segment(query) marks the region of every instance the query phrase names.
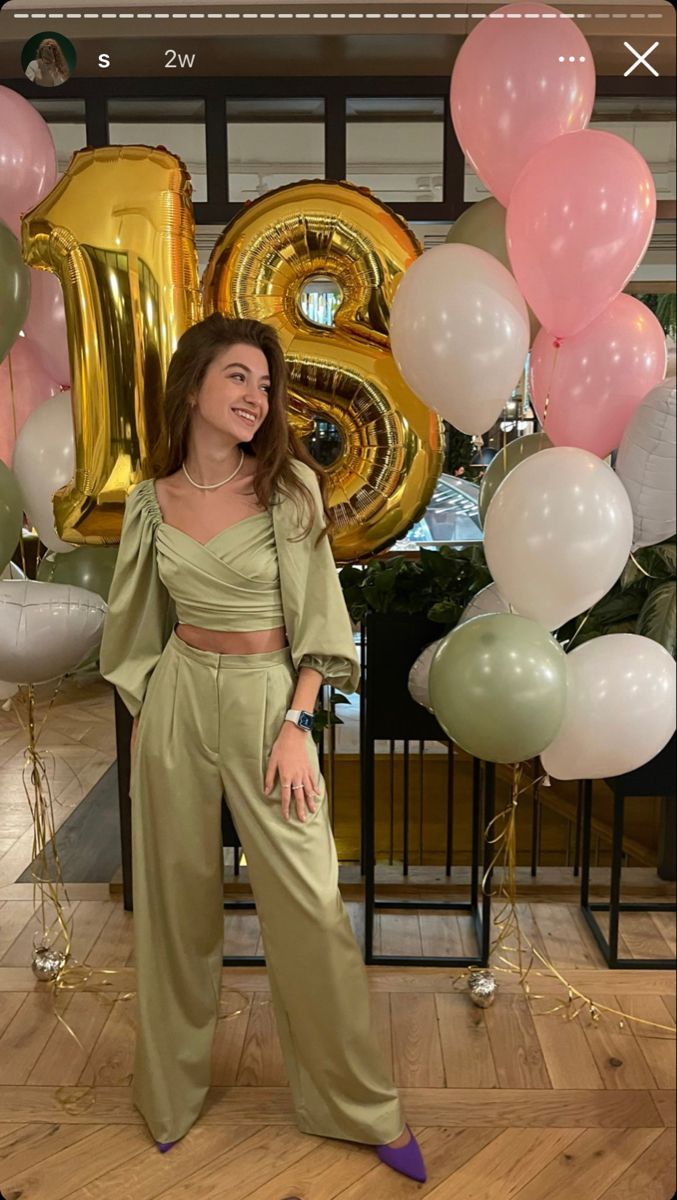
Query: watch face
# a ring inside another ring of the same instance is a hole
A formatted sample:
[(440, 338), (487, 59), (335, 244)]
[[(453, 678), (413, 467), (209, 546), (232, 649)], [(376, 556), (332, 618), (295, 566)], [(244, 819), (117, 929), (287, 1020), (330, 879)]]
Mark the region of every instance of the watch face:
[(308, 713), (302, 711), (300, 714), (298, 723), (301, 728), (308, 730), (312, 729), (313, 719), (312, 715)]

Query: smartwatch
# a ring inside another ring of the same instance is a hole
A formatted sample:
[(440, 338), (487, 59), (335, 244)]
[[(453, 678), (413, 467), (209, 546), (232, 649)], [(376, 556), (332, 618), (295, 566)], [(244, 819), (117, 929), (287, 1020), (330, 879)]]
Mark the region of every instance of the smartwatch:
[(313, 714), (303, 710), (299, 710), (289, 709), (285, 715), (285, 720), (290, 721), (305, 731), (310, 732), (312, 728), (314, 719)]

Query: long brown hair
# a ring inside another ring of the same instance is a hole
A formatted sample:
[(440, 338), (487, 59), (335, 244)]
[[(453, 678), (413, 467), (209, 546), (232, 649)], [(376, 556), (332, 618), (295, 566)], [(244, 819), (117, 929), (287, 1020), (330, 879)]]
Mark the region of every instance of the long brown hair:
[(69, 68), (65, 57), (61, 47), (55, 39), (51, 38), (44, 38), (37, 47), (36, 58), (46, 65), (52, 65), (46, 63), (44, 56), (44, 51), (48, 48), (52, 50), (52, 63), (56, 67), (57, 71), (67, 79), (69, 75)]
[(169, 365), (165, 387), (164, 426), (151, 452), (151, 472), (154, 478), (163, 478), (179, 470), (186, 456), (191, 415), (190, 398), (200, 387), (209, 366), (216, 354), (232, 345), (245, 343), (260, 349), (266, 357), (270, 374), (269, 411), (249, 443), (241, 443), (242, 450), (257, 459), (253, 485), (259, 504), (268, 509), (277, 490), (294, 500), (301, 520), (301, 508), (305, 498), (310, 517), (300, 536), (308, 536), (312, 527), (314, 502), (310, 490), (294, 471), (292, 460), (297, 459), (313, 469), (319, 481), (325, 525), (317, 540), (328, 535), (334, 524), (327, 502), (326, 475), (288, 423), (287, 367), (276, 331), (257, 320), (227, 317), (220, 313), (214, 313), (182, 333)]

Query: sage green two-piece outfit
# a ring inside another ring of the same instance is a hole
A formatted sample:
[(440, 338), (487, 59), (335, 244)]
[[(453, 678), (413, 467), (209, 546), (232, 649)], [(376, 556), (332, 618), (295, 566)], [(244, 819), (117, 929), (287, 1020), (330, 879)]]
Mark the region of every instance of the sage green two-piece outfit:
[[(132, 1096), (156, 1141), (181, 1139), (198, 1117), (210, 1084), (211, 1049), (218, 1015), (223, 965), (223, 859), (220, 804), (224, 792), (246, 859), (259, 921), (278, 1032), (299, 1129), (312, 1134), (376, 1144), (394, 1141), (405, 1129), (398, 1093), (377, 1043), (365, 966), (338, 888), (338, 863), (315, 741), (307, 734), (308, 753), (318, 784), (317, 809), (299, 820), (293, 801), (288, 822), (282, 816), (279, 777), (268, 796), (263, 790), (268, 758), (294, 694), (298, 669), (308, 664), (343, 691), (355, 691), (360, 672), (349, 619), (328, 538), (314, 544), (323, 523), (319, 487), (313, 470), (292, 460), (314, 498), (313, 530), (305, 539), (291, 542), (302, 530), (294, 501), (278, 492), (272, 508), (237, 521), (203, 544), (163, 520), (152, 479), (139, 483), (128, 496), (100, 654), (101, 671), (139, 722), (131, 775), (134, 926), (138, 1013)], [(247, 631), (285, 626), (288, 645), (279, 651), (241, 655), (212, 653), (188, 646), (173, 630), (177, 621), (208, 629)]]

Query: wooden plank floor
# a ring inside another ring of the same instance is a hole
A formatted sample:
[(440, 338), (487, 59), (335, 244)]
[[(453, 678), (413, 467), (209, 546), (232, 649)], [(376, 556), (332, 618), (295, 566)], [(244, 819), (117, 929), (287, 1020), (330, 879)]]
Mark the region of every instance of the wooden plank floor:
[[(202, 1114), (187, 1136), (166, 1155), (159, 1155), (130, 1097), (135, 1018), (132, 916), (99, 885), (74, 885), (65, 915), (73, 918), (75, 959), (90, 966), (118, 969), (104, 995), (96, 992), (105, 976), (96, 976), (82, 990), (60, 993), (59, 1011), (85, 1045), (84, 1053), (56, 1018), (48, 985), (37, 983), (28, 964), (36, 923), (30, 884), (14, 884), (0, 891), (0, 1191), (6, 1200), (151, 1200), (156, 1197), (189, 1200), (398, 1200), (415, 1194), (444, 1200), (670, 1200), (675, 1191), (675, 1035), (606, 1018), (595, 1026), (586, 1012), (570, 1024), (558, 1014), (538, 1015), (562, 998), (562, 986), (551, 977), (532, 980), (542, 998), (528, 1007), (515, 976), (500, 974), (500, 993), (493, 1008), (481, 1011), (470, 1003), (457, 968), (368, 968), (372, 1000), (382, 1050), (400, 1088), (405, 1114), (422, 1146), (429, 1174), (422, 1186), (381, 1165), (371, 1147), (305, 1135), (296, 1128), (264, 968), (225, 968), (221, 1002), (224, 1013), (240, 1012), (219, 1021), (213, 1049), (212, 1086)], [(575, 905), (534, 902), (520, 906), (524, 928), (578, 989), (631, 1014), (675, 1027), (675, 976), (667, 971), (607, 971)], [(378, 915), (376, 950), (438, 954), (461, 952), (471, 933), (466, 918), (439, 913)], [(224, 913), (224, 953), (260, 953), (260, 937), (255, 913)], [(624, 933), (630, 951), (650, 938), (652, 953), (674, 942), (674, 921), (640, 914), (641, 925)], [(95, 1091), (68, 1102), (68, 1091), (97, 1079)], [(359, 910), (349, 905), (354, 924), (359, 927)]]

